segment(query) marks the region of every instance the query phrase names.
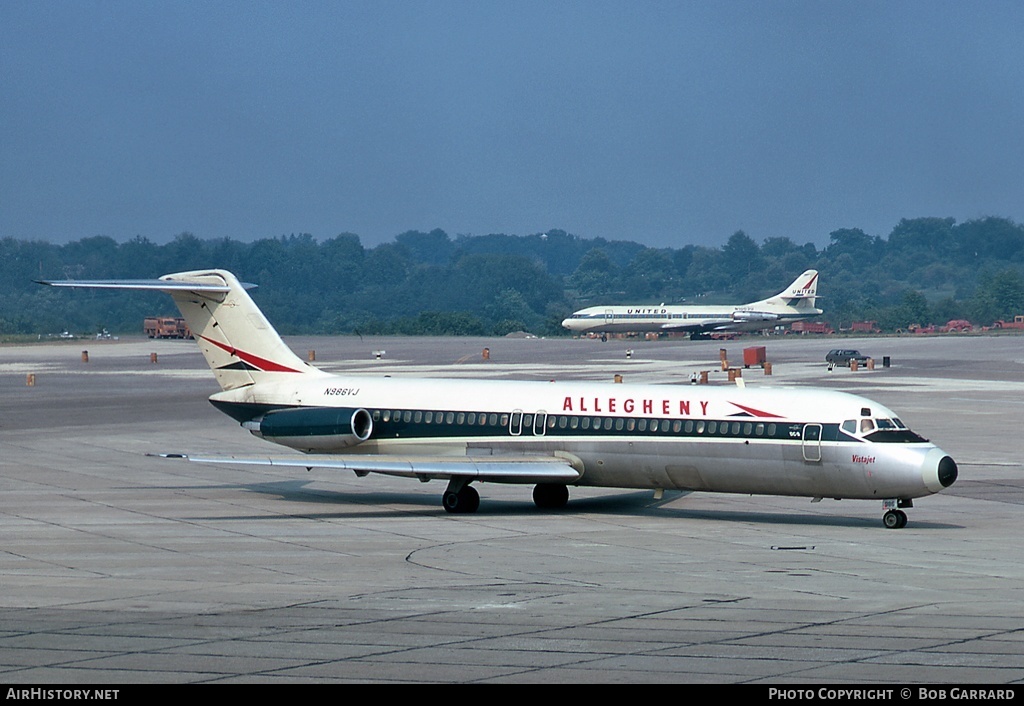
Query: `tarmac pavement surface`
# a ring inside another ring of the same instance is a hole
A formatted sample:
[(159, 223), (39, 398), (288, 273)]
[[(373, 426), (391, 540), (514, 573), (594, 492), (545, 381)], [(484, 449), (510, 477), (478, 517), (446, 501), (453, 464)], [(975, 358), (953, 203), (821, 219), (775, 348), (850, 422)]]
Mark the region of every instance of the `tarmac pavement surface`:
[[(1024, 680), (1024, 554), (1018, 547), (1024, 519), (1024, 336), (951, 336), (889, 338), (751, 337), (728, 342), (429, 338), (288, 338), (293, 350), (327, 370), (404, 375), (594, 380), (688, 384), (691, 373), (709, 369), (711, 385), (729, 384), (718, 366), (720, 348), (740, 365), (743, 347), (765, 345), (773, 375), (753, 367), (742, 372), (746, 385), (815, 385), (859, 393), (886, 405), (957, 460), (961, 476), (949, 490), (916, 502), (905, 530), (883, 529), (881, 503), (668, 492), (659, 502), (650, 492), (573, 488), (568, 508), (555, 512), (535, 509), (528, 486), (481, 485), (478, 513), (450, 516), (439, 504), (445, 483), (283, 468), (204, 465), (151, 457), (150, 452), (257, 455), (277, 448), (253, 437), (205, 400), (218, 389), (193, 341), (74, 341), (0, 347), (0, 674), (5, 683), (52, 684), (367, 682), (392, 683), (472, 683), (1016, 684)], [(823, 355), (834, 347), (857, 348), (876, 359), (874, 370), (827, 369)]]

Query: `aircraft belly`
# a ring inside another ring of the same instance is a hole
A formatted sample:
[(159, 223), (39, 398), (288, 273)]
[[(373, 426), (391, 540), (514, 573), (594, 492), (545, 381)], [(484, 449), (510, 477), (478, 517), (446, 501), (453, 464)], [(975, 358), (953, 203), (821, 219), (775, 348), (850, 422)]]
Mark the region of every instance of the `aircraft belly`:
[(555, 437), (525, 435), (486, 440), (458, 439), (436, 440), (371, 440), (343, 450), (347, 455), (386, 454), (459, 457), (542, 456), (564, 457), (567, 453), (583, 462), (582, 474), (575, 484), (602, 487), (667, 489), (752, 494), (861, 499), (922, 496), (932, 493), (921, 482), (922, 452), (874, 445), (866, 462), (862, 457), (865, 444), (823, 443), (819, 446), (820, 461), (807, 461), (807, 451), (801, 443), (736, 440), (685, 439), (628, 441), (618, 440), (572, 440)]
[(643, 442), (641, 451), (635, 444), (622, 448), (620, 444), (599, 443), (575, 446), (571, 451), (583, 460), (586, 469), (579, 484), (609, 487), (641, 487), (735, 493), (827, 497), (869, 498), (877, 496), (870, 487), (862, 470), (836, 463), (845, 454), (834, 448), (823, 447), (822, 462), (811, 462), (804, 460), (800, 445), (789, 443), (749, 443), (730, 441), (707, 441), (680, 440), (671, 442)]

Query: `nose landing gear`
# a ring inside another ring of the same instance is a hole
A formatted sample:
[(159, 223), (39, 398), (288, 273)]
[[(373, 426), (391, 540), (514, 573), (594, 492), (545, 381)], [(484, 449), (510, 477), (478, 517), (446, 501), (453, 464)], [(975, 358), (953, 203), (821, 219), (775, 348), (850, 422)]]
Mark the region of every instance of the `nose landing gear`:
[(883, 525), (888, 529), (900, 529), (905, 527), (908, 521), (908, 516), (901, 508), (906, 508), (913, 507), (913, 500), (887, 500), (883, 502), (883, 507), (886, 511), (882, 517)]

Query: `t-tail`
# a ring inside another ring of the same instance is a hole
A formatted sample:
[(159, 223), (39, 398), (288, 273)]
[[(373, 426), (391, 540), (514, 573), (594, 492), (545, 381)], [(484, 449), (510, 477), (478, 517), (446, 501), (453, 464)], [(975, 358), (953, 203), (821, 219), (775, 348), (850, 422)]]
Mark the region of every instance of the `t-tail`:
[(280, 378), (281, 375), (324, 374), (299, 358), (289, 349), (246, 291), (251, 285), (244, 285), (230, 272), (215, 269), (168, 274), (156, 280), (57, 280), (40, 282), (51, 286), (110, 289), (128, 289), (162, 291), (171, 295), (186, 321), (223, 391)]

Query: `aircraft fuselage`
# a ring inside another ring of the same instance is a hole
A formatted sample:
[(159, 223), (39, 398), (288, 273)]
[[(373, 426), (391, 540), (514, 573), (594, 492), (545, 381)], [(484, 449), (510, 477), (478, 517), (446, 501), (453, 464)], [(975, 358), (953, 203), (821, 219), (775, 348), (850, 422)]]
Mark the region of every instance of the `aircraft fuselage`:
[[(509, 457), (555, 455), (570, 459), (582, 474), (576, 484), (611, 487), (689, 490), (861, 499), (914, 498), (936, 493), (955, 480), (955, 464), (938, 448), (907, 429), (890, 410), (864, 398), (839, 392), (803, 389), (617, 384), (607, 383), (434, 380), (325, 375), (296, 386), (295, 380), (261, 384), (215, 394), (210, 401), (262, 438), (311, 454), (345, 454)], [(372, 426), (353, 434), (346, 421), (358, 409)], [(298, 412), (304, 412), (303, 425), (279, 424)], [(871, 438), (860, 431), (863, 420), (871, 420)], [(323, 415), (328, 421), (317, 426), (314, 415)], [(337, 423), (337, 409), (344, 412), (341, 424)]]

